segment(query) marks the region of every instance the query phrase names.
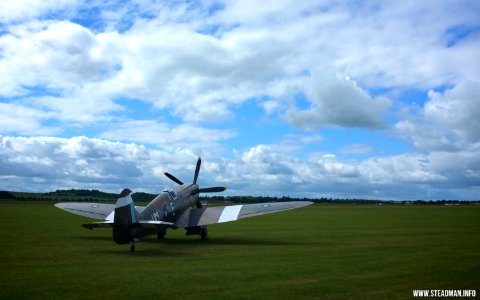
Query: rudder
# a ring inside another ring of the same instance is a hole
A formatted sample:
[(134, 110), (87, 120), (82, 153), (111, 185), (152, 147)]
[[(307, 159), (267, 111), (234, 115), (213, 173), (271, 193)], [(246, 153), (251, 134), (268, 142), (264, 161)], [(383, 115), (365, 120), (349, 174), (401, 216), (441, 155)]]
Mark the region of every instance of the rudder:
[(133, 200), (130, 195), (132, 192), (130, 189), (126, 188), (121, 193), (116, 203), (115, 209), (113, 229), (113, 235), (114, 241), (118, 244), (124, 244), (129, 243), (133, 240), (130, 231), (130, 225), (137, 221), (137, 214)]

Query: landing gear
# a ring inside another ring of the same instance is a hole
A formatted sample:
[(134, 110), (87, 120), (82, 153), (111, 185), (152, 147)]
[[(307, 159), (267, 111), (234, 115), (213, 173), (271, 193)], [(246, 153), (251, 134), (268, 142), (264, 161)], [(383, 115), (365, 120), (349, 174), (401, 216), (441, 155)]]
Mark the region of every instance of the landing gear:
[(157, 232), (157, 239), (158, 239), (160, 240), (165, 238), (166, 234), (166, 230), (162, 231)]
[(194, 235), (198, 235), (200, 236), (202, 240), (206, 240), (208, 236), (207, 226), (195, 226), (193, 227), (186, 227), (186, 234), (187, 236)]
[(203, 227), (201, 230), (200, 236), (202, 240), (206, 240), (208, 236), (208, 232), (207, 227)]
[(135, 245), (133, 240), (132, 243), (132, 244), (130, 248), (131, 253), (134, 253), (135, 251)]

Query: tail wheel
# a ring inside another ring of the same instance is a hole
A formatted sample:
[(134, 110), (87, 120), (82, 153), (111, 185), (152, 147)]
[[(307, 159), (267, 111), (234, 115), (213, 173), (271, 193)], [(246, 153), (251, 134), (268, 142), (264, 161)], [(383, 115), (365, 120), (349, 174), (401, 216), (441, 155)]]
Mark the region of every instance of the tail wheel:
[(206, 240), (208, 236), (208, 232), (207, 227), (203, 227), (200, 234), (202, 240)]
[(157, 232), (157, 239), (164, 239), (166, 235), (166, 229), (165, 231), (161, 231)]

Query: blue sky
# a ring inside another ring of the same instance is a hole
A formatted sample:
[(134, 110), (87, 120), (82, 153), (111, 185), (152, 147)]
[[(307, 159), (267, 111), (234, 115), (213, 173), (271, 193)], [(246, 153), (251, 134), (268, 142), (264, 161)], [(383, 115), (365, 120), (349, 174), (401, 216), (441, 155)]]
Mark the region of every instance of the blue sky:
[(56, 0), (52, 1), (8, 1), (0, 5), (0, 190), (47, 191), (66, 188), (92, 188), (115, 192), (127, 186), (136, 191), (157, 192), (172, 183), (162, 175), (167, 170), (186, 181), (192, 176), (197, 155), (202, 157), (204, 162), (200, 178), (201, 185), (227, 185), (229, 189), (226, 195), (283, 195), (303, 197), (357, 197), (377, 199), (480, 199), (480, 193), (480, 13), (479, 1), (367, 1), (363, 2), (321, 1), (159, 1), (107, 1)]

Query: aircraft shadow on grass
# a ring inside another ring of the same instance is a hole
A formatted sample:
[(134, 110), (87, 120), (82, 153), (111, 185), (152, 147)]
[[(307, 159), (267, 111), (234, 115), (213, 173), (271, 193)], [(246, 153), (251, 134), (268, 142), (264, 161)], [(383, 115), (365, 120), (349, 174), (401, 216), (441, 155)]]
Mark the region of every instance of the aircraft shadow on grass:
[[(166, 238), (161, 240), (151, 239), (142, 240), (142, 243), (149, 244), (172, 245), (200, 245), (203, 247), (230, 245), (249, 246), (292, 246), (301, 245), (301, 243), (292, 242), (292, 241), (256, 239), (244, 238), (218, 237), (214, 239), (209, 239), (208, 241), (204, 242), (194, 239), (170, 238)], [(98, 241), (109, 241), (112, 239), (110, 237), (102, 236), (81, 236), (80, 239)]]
[[(199, 235), (203, 241), (208, 237), (207, 225), (235, 221), (241, 219), (289, 210), (314, 204), (309, 201), (299, 201), (264, 203), (224, 206), (203, 207), (199, 197), (199, 193), (212, 193), (225, 191), (227, 187), (212, 187), (202, 188), (197, 184), (202, 160), (198, 158), (194, 172), (193, 183), (187, 184), (169, 173), (163, 173), (178, 185), (175, 189), (165, 189), (146, 206), (135, 206), (131, 196), (132, 191), (127, 188), (121, 192), (116, 204), (84, 203), (68, 202), (55, 204), (55, 206), (69, 212), (86, 217), (103, 220), (82, 225), (86, 228), (92, 230), (96, 228), (111, 228), (113, 232), (113, 239), (118, 244), (131, 244), (130, 251), (135, 252), (135, 242), (143, 240), (148, 236), (156, 234), (158, 239), (163, 239), (168, 229), (184, 228), (187, 235)], [(230, 244), (253, 245), (278, 245), (278, 241), (253, 240), (234, 238), (215, 238), (204, 244), (212, 246)], [(164, 244), (181, 244), (190, 245), (199, 242), (186, 239), (167, 239)]]

